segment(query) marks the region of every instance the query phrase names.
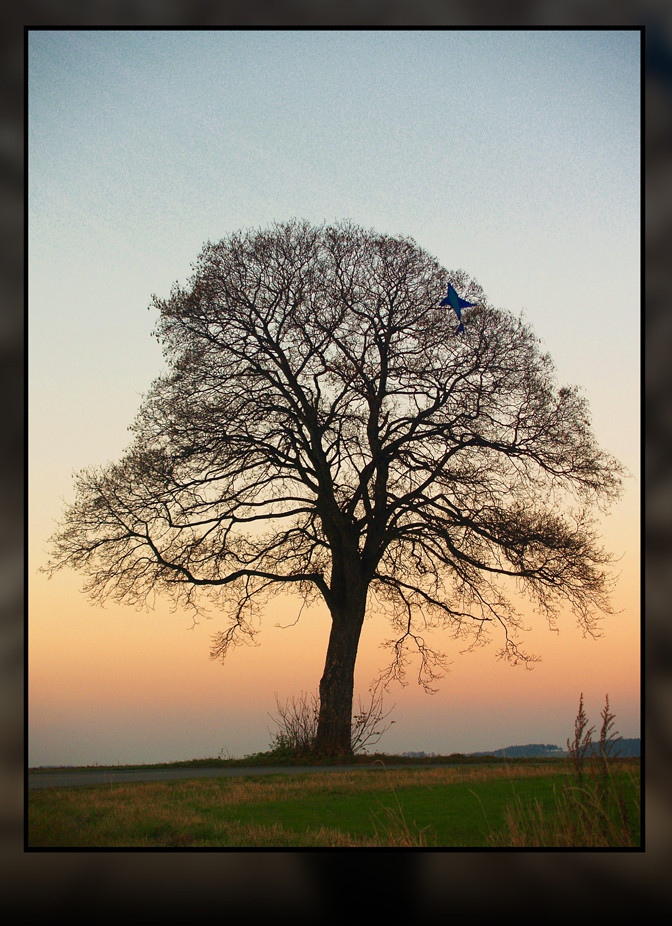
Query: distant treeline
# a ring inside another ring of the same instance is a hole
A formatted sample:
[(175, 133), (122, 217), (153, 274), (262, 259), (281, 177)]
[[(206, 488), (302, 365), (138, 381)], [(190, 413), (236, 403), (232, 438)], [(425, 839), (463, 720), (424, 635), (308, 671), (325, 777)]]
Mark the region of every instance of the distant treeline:
[(525, 745), (517, 745), (505, 747), (497, 750), (477, 752), (472, 755), (489, 755), (514, 758), (545, 756), (561, 756), (565, 754), (557, 745), (551, 744), (527, 744)]
[[(614, 744), (610, 754), (618, 755), (624, 757), (632, 757), (641, 755), (641, 738), (620, 738)], [(593, 743), (592, 748), (593, 753), (599, 752), (599, 744)]]
[[(471, 755), (488, 755), (512, 758), (556, 756), (560, 757), (567, 755), (567, 751), (553, 744), (528, 744), (511, 746), (496, 750), (471, 753)], [(622, 738), (614, 742), (610, 750), (610, 754), (625, 757), (641, 756), (641, 738)], [(599, 754), (599, 743), (592, 743), (588, 754)]]

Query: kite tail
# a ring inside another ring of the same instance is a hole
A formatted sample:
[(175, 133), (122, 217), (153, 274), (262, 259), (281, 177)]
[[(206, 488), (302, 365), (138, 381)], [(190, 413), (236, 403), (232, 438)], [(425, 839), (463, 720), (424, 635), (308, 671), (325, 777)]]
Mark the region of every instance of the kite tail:
[(460, 320), (459, 328), (458, 326), (457, 333), (464, 333), (464, 327), (461, 321)]

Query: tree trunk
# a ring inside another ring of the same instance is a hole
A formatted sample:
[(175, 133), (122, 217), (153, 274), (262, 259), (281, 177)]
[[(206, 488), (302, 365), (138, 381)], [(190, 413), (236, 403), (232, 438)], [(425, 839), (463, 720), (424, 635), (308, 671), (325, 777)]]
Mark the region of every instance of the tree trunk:
[(354, 670), (360, 636), (366, 609), (366, 589), (358, 595), (348, 595), (348, 602), (342, 607), (331, 609), (332, 623), (323, 676), (320, 682), (320, 707), (315, 747), (315, 752), (320, 755), (333, 756), (352, 755), (351, 732), (354, 683)]

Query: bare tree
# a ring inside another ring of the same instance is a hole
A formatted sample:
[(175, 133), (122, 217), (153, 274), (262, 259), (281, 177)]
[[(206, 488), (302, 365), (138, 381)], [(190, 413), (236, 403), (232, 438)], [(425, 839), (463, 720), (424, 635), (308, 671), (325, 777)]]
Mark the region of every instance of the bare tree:
[[(403, 680), (408, 658), (419, 652), (419, 680), (429, 688), (443, 661), (425, 639), (430, 626), (444, 626), (476, 643), (488, 628), (500, 628), (503, 654), (513, 661), (531, 659), (519, 647), (520, 620), (511, 600), (526, 591), (553, 626), (560, 605), (568, 602), (586, 631), (595, 634), (601, 612), (609, 612), (607, 555), (597, 544), (592, 511), (619, 495), (622, 469), (593, 439), (586, 403), (576, 387), (557, 387), (552, 362), (524, 321), (487, 304), (480, 286), (462, 271), (448, 273), (411, 239), (378, 234), (347, 224), (317, 227), (295, 221), (205, 244), (190, 281), (153, 305), (161, 312), (155, 334), (162, 345), (168, 369), (149, 389), (133, 426), (134, 441), (118, 464), (84, 470), (76, 478), (76, 497), (53, 540), (48, 572), (69, 565), (88, 575), (87, 590), (95, 599), (109, 597), (137, 604), (165, 592), (180, 606), (203, 607), (209, 597), (225, 615), (226, 625), (212, 640), (215, 659), (258, 630), (258, 610), (280, 587), (295, 589), (307, 601), (322, 597), (331, 615), (331, 632), (319, 690), (320, 706), (316, 750), (331, 754), (349, 753), (355, 663), (362, 626), (371, 595), (388, 611), (393, 629), (392, 660), (387, 678)], [(448, 282), (475, 307), (463, 310), (465, 333), (457, 333), (454, 313), (439, 306)]]

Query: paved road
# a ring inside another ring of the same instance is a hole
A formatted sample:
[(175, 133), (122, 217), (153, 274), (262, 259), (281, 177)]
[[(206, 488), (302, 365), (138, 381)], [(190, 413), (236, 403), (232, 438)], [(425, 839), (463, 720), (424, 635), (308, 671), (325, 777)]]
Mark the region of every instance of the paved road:
[[(370, 769), (380, 771), (382, 767), (380, 763), (371, 765), (272, 767), (227, 767), (164, 769), (141, 768), (137, 769), (74, 769), (28, 770), (28, 789), (82, 786), (91, 786), (124, 782), (131, 782), (209, 778), (228, 776), (276, 774), (293, 774)], [(411, 768), (434, 767), (426, 764), (419, 763), (396, 766), (400, 768)]]

